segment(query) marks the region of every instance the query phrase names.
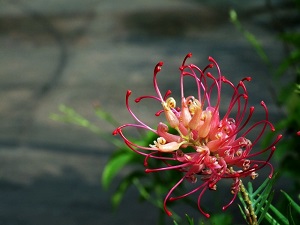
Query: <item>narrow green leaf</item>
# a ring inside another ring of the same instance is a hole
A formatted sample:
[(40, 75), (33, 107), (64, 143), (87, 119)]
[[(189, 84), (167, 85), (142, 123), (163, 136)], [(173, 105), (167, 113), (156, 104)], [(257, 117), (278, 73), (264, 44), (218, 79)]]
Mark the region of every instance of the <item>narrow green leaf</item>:
[(137, 178), (134, 178), (132, 181), (134, 185), (135, 185), (139, 192), (142, 197), (146, 200), (151, 202), (154, 200), (150, 198), (152, 197), (151, 196), (150, 194)]
[(113, 194), (111, 199), (113, 207), (115, 210), (120, 204), (121, 200), (122, 200), (125, 193), (131, 184), (131, 181), (126, 179), (122, 181), (119, 186), (116, 192)]
[(269, 208), (270, 208), (271, 211), (275, 214), (277, 218), (281, 220), (281, 223), (279, 224), (289, 225), (289, 221), (288, 220), (276, 207), (271, 204)]
[(241, 205), (238, 204), (238, 206), (243, 217), (246, 222), (246, 215), (243, 208), (242, 209)]
[(109, 160), (104, 169), (102, 175), (102, 184), (105, 189), (107, 189), (109, 186), (112, 180), (121, 169), (131, 161), (132, 161), (135, 155), (130, 152), (123, 151), (122, 153), (114, 156)]
[(270, 61), (261, 44), (260, 43), (253, 34), (248, 31), (244, 31), (244, 35), (250, 43), (253, 46), (257, 53), (265, 64), (268, 65), (270, 65)]
[[(63, 114), (50, 114), (50, 119), (61, 122), (65, 123), (72, 124), (83, 127), (92, 132), (98, 135), (104, 140), (112, 144), (118, 148), (122, 148), (125, 144), (120, 140), (114, 137), (112, 134), (102, 130), (98, 127), (82, 116), (78, 113), (72, 108), (64, 105), (59, 105), (59, 111)], [(104, 117), (100, 119), (106, 120), (108, 118)]]
[(214, 224), (230, 225), (232, 224), (232, 218), (230, 214), (220, 213), (218, 214), (214, 214), (210, 219), (211, 223)]
[(279, 35), (280, 39), (286, 42), (300, 47), (300, 33), (298, 32), (293, 32), (289, 33), (284, 33)]
[[(138, 190), (140, 195), (146, 200), (152, 204), (157, 208), (162, 209), (160, 210), (164, 211), (164, 207), (163, 202), (161, 198), (161, 197), (154, 197), (150, 192), (142, 183), (137, 177), (134, 177), (132, 180), (132, 184), (134, 184), (137, 189)], [(173, 210), (169, 210), (172, 212), (172, 218), (177, 221), (180, 221), (181, 219)], [(160, 196), (160, 194), (158, 195)], [(152, 189), (151, 190), (152, 192)]]
[(118, 121), (115, 120), (113, 116), (109, 113), (105, 111), (98, 105), (94, 107), (96, 116), (102, 120), (103, 120), (109, 123), (115, 127), (118, 127), (120, 125)]
[(189, 225), (194, 225), (194, 221), (192, 217), (191, 219), (188, 215), (189, 214), (185, 214), (186, 217), (188, 221)]
[(114, 193), (111, 199), (114, 210), (115, 209), (118, 207), (122, 200), (125, 193), (128, 189), (133, 183), (133, 180), (144, 176), (145, 175), (144, 172), (142, 172), (136, 171), (138, 172), (133, 172), (128, 175), (122, 179), (122, 180), (119, 184), (116, 191)]
[(179, 225), (174, 219), (173, 221), (174, 225)]
[(292, 52), (291, 52), (289, 56), (286, 58), (284, 60), (279, 66), (276, 72), (275, 77), (279, 77), (284, 74), (284, 73), (291, 65), (300, 61), (300, 50), (296, 50)]
[(296, 84), (295, 86), (295, 90), (294, 91), (298, 94), (300, 94), (300, 84)]
[(229, 14), (231, 22), (236, 23), (237, 21), (237, 14), (235, 10), (231, 9), (229, 12)]
[(277, 225), (283, 225), (279, 223), (268, 213), (266, 213), (265, 219), (270, 223), (268, 224)]
[(269, 180), (266, 186), (264, 190), (263, 188), (263, 191), (259, 194), (258, 195), (257, 199), (255, 201), (254, 206), (256, 206), (256, 204), (260, 204), (259, 205), (257, 208), (257, 212), (261, 210), (260, 209), (259, 207), (264, 205), (266, 202), (266, 201), (269, 197), (273, 186), (273, 182), (270, 182), (273, 180)]
[(50, 117), (51, 119), (62, 122), (69, 123), (84, 127), (88, 128), (92, 128), (91, 130), (95, 129), (96, 130), (100, 129), (98, 128), (97, 127), (92, 125), (89, 121), (74, 110), (73, 108), (65, 106), (66, 105), (61, 105), (60, 104), (59, 109), (62, 114), (63, 115), (55, 114), (51, 114)]
[(258, 220), (258, 224), (260, 224), (265, 217), (268, 211), (270, 206), (275, 192), (273, 191), (272, 190), (271, 194), (270, 194), (265, 202), (267, 203), (264, 204), (264, 208), (262, 209), (261, 210), (261, 214), (259, 216)]
[[(256, 215), (258, 215), (258, 223), (260, 223), (266, 215), (267, 212), (270, 206), (274, 195), (274, 190), (272, 193), (272, 189), (277, 176), (277, 172), (273, 177), (272, 179), (267, 178), (263, 183), (264, 184), (260, 185), (264, 187), (264, 189), (258, 188), (258, 190), (261, 190), (261, 193), (259, 193), (255, 192), (253, 196), (253, 198), (255, 198), (254, 196), (258, 196), (254, 202), (253, 200), (253, 205), (255, 212)], [(260, 215), (259, 213), (260, 211)]]
[(288, 217), (289, 225), (296, 225), (294, 220), (293, 217), (292, 213), (291, 202), (288, 204)]
[(249, 195), (252, 196), (253, 194), (253, 187), (251, 182), (248, 182), (248, 190), (247, 190)]
[(243, 198), (241, 193), (239, 191), (238, 194), (239, 199), (241, 202), (244, 208), (246, 207), (246, 204)]
[(255, 49), (257, 53), (264, 62), (266, 65), (270, 66), (270, 62), (269, 58), (265, 52), (261, 44), (260, 43), (253, 34), (246, 30), (241, 24), (238, 18), (237, 14), (235, 10), (230, 10), (229, 14), (231, 22), (232, 22), (235, 26), (245, 37), (254, 48)]
[(300, 207), (287, 193), (282, 190), (281, 191), (289, 201), (295, 210), (299, 213), (300, 213)]
[(258, 196), (263, 190), (264, 189), (265, 189), (268, 184), (270, 180), (270, 178), (267, 178), (256, 190), (253, 194), (253, 196)]

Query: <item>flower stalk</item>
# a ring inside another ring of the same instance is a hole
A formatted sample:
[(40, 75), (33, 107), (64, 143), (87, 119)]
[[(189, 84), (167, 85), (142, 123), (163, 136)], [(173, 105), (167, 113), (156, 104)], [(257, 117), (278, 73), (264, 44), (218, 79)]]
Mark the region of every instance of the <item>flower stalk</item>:
[(240, 180), (239, 185), (240, 192), (244, 201), (245, 205), (244, 212), (246, 216), (246, 221), (247, 221), (249, 225), (258, 225), (257, 216), (253, 207), (247, 191), (244, 185), (243, 184), (242, 180)]

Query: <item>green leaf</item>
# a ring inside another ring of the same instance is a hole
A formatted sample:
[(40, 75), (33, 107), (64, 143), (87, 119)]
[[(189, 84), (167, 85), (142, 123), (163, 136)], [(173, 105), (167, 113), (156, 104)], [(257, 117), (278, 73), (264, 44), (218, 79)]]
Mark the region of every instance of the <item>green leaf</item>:
[(296, 225), (293, 218), (291, 206), (291, 203), (289, 203), (288, 206), (288, 217), (289, 225)]
[[(186, 213), (185, 216), (188, 222), (188, 225), (194, 225), (194, 221), (193, 218), (189, 217), (188, 213), (187, 215)], [(174, 218), (173, 223), (174, 221), (174, 225), (179, 225)]]
[(221, 214), (216, 214), (211, 217), (210, 219), (213, 225), (214, 224), (230, 225), (232, 224), (232, 219), (231, 215), (223, 213), (219, 213)]
[(235, 10), (230, 10), (229, 14), (231, 22), (234, 24), (237, 29), (238, 30), (242, 33), (252, 46), (253, 46), (257, 53), (266, 65), (270, 66), (270, 62), (269, 58), (263, 48), (259, 41), (257, 40), (255, 36), (244, 28), (238, 19), (238, 16)]
[[(156, 202), (152, 199), (150, 194), (147, 190), (139, 180), (140, 179), (134, 178), (132, 181), (133, 184), (135, 185), (139, 192), (142, 198), (150, 202), (154, 203), (155, 206)], [(159, 204), (158, 207), (162, 207), (162, 204)]]
[[(256, 215), (260, 214), (258, 218), (258, 223), (260, 223), (263, 219), (266, 214), (267, 211), (270, 206), (274, 193), (272, 190), (272, 189), (277, 177), (277, 173), (276, 175), (275, 173), (272, 179), (268, 178), (264, 181), (262, 185), (254, 192), (250, 199), (252, 200)], [(256, 200), (253, 199), (257, 196), (258, 196)]]
[[(99, 135), (101, 138), (117, 147), (118, 148), (122, 148), (125, 144), (118, 139), (117, 139), (111, 134), (104, 131), (100, 128), (93, 124), (88, 120), (75, 111), (74, 109), (65, 105), (61, 104), (59, 107), (59, 112), (60, 110), (61, 114), (51, 114), (50, 117), (53, 120), (65, 123), (72, 124), (82, 127), (83, 127), (92, 132), (95, 134)], [(107, 116), (99, 117), (107, 122), (111, 122), (112, 119)], [(108, 114), (103, 111), (102, 112), (104, 114)]]
[(286, 41), (284, 42), (289, 43), (294, 45), (300, 47), (300, 33), (298, 32), (294, 32), (292, 33), (284, 33), (279, 35), (281, 36), (279, 36), (281, 40)]
[(66, 105), (61, 104), (59, 107), (59, 111), (63, 114), (62, 115), (56, 114), (52, 114), (51, 113), (50, 118), (56, 121), (58, 121), (66, 123), (70, 123), (84, 127), (88, 127), (90, 124), (90, 122), (82, 116), (76, 112), (73, 108), (65, 106)]
[[(253, 187), (251, 182), (248, 182), (248, 192), (250, 196), (253, 195)], [(259, 186), (261, 187), (264, 185)]]
[(194, 225), (194, 222), (193, 218), (189, 217), (188, 213), (187, 215), (186, 213), (185, 215), (188, 221), (189, 225)]
[[(288, 194), (283, 191), (281, 191), (289, 201), (288, 208), (288, 218), (281, 213), (276, 207), (271, 204), (269, 206), (269, 211), (270, 212), (266, 213), (265, 218), (270, 224), (287, 225), (291, 224), (295, 224), (292, 214), (291, 206), (292, 207), (299, 213), (300, 207)], [(268, 211), (268, 209), (266, 208), (262, 208), (262, 211)], [(267, 201), (269, 201), (268, 199)], [(280, 222), (277, 222), (278, 221)]]
[[(259, 225), (265, 217), (268, 220), (276, 221), (271, 215), (267, 213), (268, 209), (272, 206), (271, 204), (272, 198), (273, 200), (274, 193), (272, 190), (272, 188), (277, 177), (277, 172), (273, 177), (272, 179), (267, 178), (257, 189), (257, 190), (253, 192), (253, 188), (251, 182), (248, 183), (248, 190), (244, 190), (242, 182), (241, 185), (241, 190), (238, 194), (238, 196), (242, 204), (242, 206), (239, 205), (239, 208), (245, 220), (248, 221), (248, 218), (250, 218), (250, 214), (253, 213), (256, 215), (257, 221)], [(248, 212), (244, 211), (247, 209)]]
[(131, 184), (131, 181), (129, 180), (124, 179), (120, 184), (118, 187), (117, 192), (116, 190), (112, 196), (111, 201), (114, 209), (116, 209), (120, 204), (121, 200), (122, 200), (125, 193)]
[(290, 55), (286, 58), (284, 60), (279, 66), (276, 72), (275, 77), (278, 77), (284, 74), (284, 73), (290, 66), (299, 62), (300, 60), (300, 50), (294, 50), (294, 51), (290, 53)]
[[(253, 198), (253, 199), (257, 197), (260, 197), (264, 192), (266, 189), (270, 191), (270, 187), (271, 189), (274, 182), (275, 181), (274, 180), (276, 176), (276, 174), (272, 177), (274, 178), (269, 179), (271, 178), (267, 178), (257, 189), (253, 194), (252, 196), (251, 194), (251, 198)], [(271, 182), (272, 180), (273, 182)]]
[(266, 213), (265, 219), (270, 223), (268, 224), (277, 225), (283, 225), (279, 223), (268, 213)]
[[(242, 215), (244, 219), (245, 221), (246, 219), (246, 215), (244, 211), (244, 210), (241, 205), (238, 204), (238, 206)], [(238, 196), (240, 200), (243, 204), (244, 209), (245, 208), (244, 204), (245, 204), (243, 199), (239, 191)]]
[(265, 208), (262, 208), (260, 209), (261, 213), (258, 220), (258, 224), (260, 224), (265, 217), (269, 209), (269, 208), (271, 205), (272, 200), (275, 192), (273, 190), (272, 193), (267, 197), (265, 201), (266, 201), (266, 203), (264, 207)]
[[(288, 219), (274, 206), (271, 204), (270, 206), (270, 210), (274, 213), (273, 214), (282, 222), (278, 224), (290, 225), (289, 224)], [(274, 217), (272, 221), (275, 220)]]
[(296, 211), (300, 214), (300, 207), (287, 193), (282, 190), (281, 191), (285, 196), (291, 204)]
[(174, 219), (173, 221), (174, 225), (179, 225)]
[(127, 175), (128, 176), (123, 177), (121, 181), (118, 185), (117, 189), (114, 193), (112, 197), (112, 203), (115, 209), (116, 208), (119, 206), (119, 205), (125, 193), (128, 189), (129, 187), (133, 186), (134, 180), (139, 180), (145, 177), (145, 172), (143, 171), (137, 170), (139, 171), (134, 171)]
[(133, 172), (128, 175), (129, 176), (124, 177), (120, 183), (119, 184), (116, 191), (114, 193), (111, 199), (114, 210), (115, 209), (118, 207), (122, 200), (125, 193), (132, 184), (134, 179), (139, 178), (137, 177), (142, 177), (144, 176), (144, 172), (140, 172), (136, 171), (138, 172)]
[(108, 113), (102, 109), (99, 105), (95, 105), (95, 108), (94, 106), (96, 116), (97, 116), (102, 120), (106, 121), (115, 127), (116, 127), (120, 126), (119, 122), (114, 119), (110, 113)]
[(112, 180), (123, 167), (133, 160), (136, 156), (133, 152), (127, 151), (123, 151), (118, 154), (113, 155), (106, 165), (102, 174), (102, 184), (106, 190), (108, 188)]

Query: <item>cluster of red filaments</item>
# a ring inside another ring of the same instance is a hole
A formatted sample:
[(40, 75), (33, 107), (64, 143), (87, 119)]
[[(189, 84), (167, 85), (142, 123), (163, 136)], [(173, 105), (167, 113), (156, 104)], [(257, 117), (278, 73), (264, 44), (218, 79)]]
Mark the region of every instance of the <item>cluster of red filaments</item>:
[[(218, 181), (225, 178), (233, 181), (231, 188), (233, 196), (231, 201), (223, 207), (223, 211), (232, 204), (239, 190), (240, 179), (245, 177), (256, 178), (258, 170), (267, 165), (271, 168), (270, 177), (272, 176), (273, 168), (269, 161), (275, 150), (275, 145), (280, 139), (281, 135), (268, 147), (257, 152), (252, 152), (253, 146), (259, 141), (266, 129), (275, 130), (268, 118), (268, 109), (263, 101), (261, 105), (265, 112), (265, 118), (249, 126), (249, 121), (253, 117), (254, 107), (248, 107), (248, 94), (244, 83), (252, 80), (249, 76), (241, 80), (237, 85), (233, 84), (222, 75), (219, 66), (213, 58), (209, 57), (210, 64), (202, 70), (194, 64), (186, 64), (186, 60), (192, 56), (188, 54), (185, 58), (180, 68), (181, 105), (178, 107), (174, 98), (170, 97), (172, 91), (168, 90), (163, 96), (157, 84), (157, 76), (161, 69), (163, 63), (159, 61), (154, 70), (153, 83), (157, 96), (142, 96), (136, 99), (137, 103), (146, 98), (154, 99), (162, 104), (162, 110), (156, 113), (156, 117), (164, 113), (168, 124), (160, 122), (155, 130), (140, 120), (132, 111), (129, 105), (129, 98), (131, 91), (127, 91), (126, 102), (128, 110), (137, 123), (122, 125), (115, 130), (113, 134), (119, 134), (127, 145), (134, 151), (145, 156), (145, 166), (150, 158), (161, 160), (166, 164), (162, 168), (147, 168), (145, 172), (155, 172), (167, 170), (177, 170), (183, 173), (183, 177), (171, 188), (164, 200), (164, 207), (167, 214), (172, 215), (166, 205), (168, 201), (174, 201), (200, 191), (198, 198), (198, 209), (207, 217), (211, 216), (201, 208), (201, 199), (206, 189), (216, 190)], [(159, 137), (149, 146), (140, 146), (131, 141), (124, 135), (123, 130), (129, 127), (140, 128), (154, 132)], [(233, 93), (224, 116), (220, 119), (221, 90), (222, 84), (230, 87)], [(196, 183), (199, 177), (202, 182), (195, 188), (180, 196), (172, 196), (174, 190), (185, 180)], [(196, 96), (184, 96), (184, 80), (187, 76), (195, 81), (197, 89)], [(245, 137), (254, 129), (257, 136), (251, 141)], [(265, 160), (258, 160), (257, 156), (265, 152), (269, 153)], [(215, 78), (210, 71), (214, 67), (218, 74)], [(176, 134), (169, 132), (170, 128), (176, 130)], [(212, 104), (213, 93), (216, 100)], [(169, 159), (173, 163), (168, 163)]]

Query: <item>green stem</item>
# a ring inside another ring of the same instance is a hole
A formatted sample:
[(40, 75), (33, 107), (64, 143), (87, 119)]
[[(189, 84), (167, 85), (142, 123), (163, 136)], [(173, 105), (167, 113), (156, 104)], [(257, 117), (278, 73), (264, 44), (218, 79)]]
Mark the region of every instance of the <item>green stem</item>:
[[(164, 212), (164, 207), (162, 201), (159, 199), (153, 198), (150, 194), (145, 188), (139, 180), (140, 179), (135, 178), (134, 180), (133, 178), (133, 184), (135, 185), (139, 192), (142, 197), (146, 200), (151, 203), (158, 208), (161, 209), (161, 212)], [(181, 220), (180, 216), (173, 212), (172, 213), (172, 218), (177, 221), (179, 221)], [(167, 215), (165, 213), (163, 214), (160, 213), (159, 215), (159, 219), (160, 223), (158, 224), (164, 224), (163, 215)]]

